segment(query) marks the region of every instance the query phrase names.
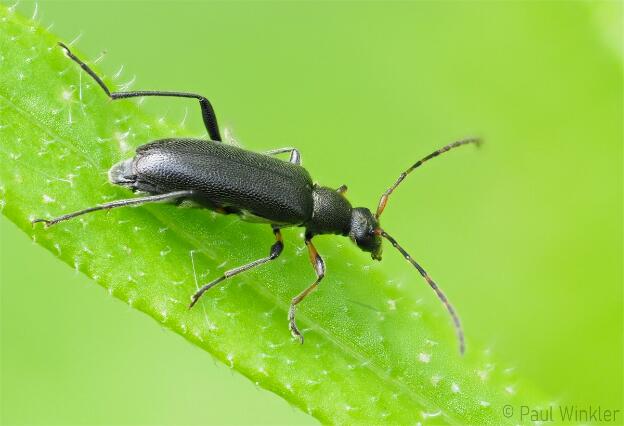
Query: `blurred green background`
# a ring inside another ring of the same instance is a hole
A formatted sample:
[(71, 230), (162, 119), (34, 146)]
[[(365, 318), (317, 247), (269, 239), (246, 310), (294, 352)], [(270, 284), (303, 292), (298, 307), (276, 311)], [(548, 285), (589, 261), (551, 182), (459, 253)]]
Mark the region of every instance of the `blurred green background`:
[[(65, 42), (83, 34), (75, 45), (91, 59), (108, 52), (99, 66), (111, 75), (124, 65), (121, 82), (138, 76), (133, 88), (196, 91), (212, 99), (220, 119), (247, 148), (259, 150), (291, 145), (300, 148), (305, 165), (321, 183), (334, 186), (347, 183), (352, 202), (373, 207), (380, 194), (407, 165), (438, 147), (464, 136), (479, 135), (488, 141), (482, 150), (453, 153), (422, 168), (395, 194), (384, 216), (384, 225), (432, 272), (457, 306), (471, 340), (489, 345), (497, 358), (515, 366), (526, 380), (558, 403), (623, 408), (622, 169), (622, 3), (576, 2), (413, 2), (389, 3), (185, 2), (45, 2), (38, 5), (38, 18)], [(2, 218), (0, 222), (1, 340), (1, 423), (8, 424), (310, 424), (316, 421), (215, 362), (207, 354), (111, 297), (97, 285), (72, 271)], [(144, 107), (175, 122), (187, 117), (188, 135), (201, 135), (202, 125), (195, 103), (171, 100), (148, 100)], [(384, 266), (397, 275), (412, 273), (397, 256), (385, 255)], [(17, 10), (30, 17), (35, 3), (22, 2)]]

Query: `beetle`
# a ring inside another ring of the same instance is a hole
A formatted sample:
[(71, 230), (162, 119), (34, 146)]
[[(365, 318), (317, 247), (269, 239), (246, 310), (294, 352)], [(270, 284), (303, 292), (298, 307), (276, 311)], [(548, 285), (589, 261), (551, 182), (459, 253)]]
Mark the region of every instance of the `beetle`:
[[(297, 307), (319, 284), (325, 275), (325, 263), (313, 244), (313, 237), (322, 234), (334, 234), (348, 237), (362, 250), (369, 253), (374, 260), (381, 260), (383, 238), (387, 240), (413, 265), (434, 291), (452, 318), (459, 343), (459, 350), (463, 355), (465, 348), (464, 335), (458, 315), (446, 296), (428, 274), (391, 235), (381, 228), (379, 220), (392, 193), (411, 172), (432, 158), (459, 146), (480, 143), (478, 138), (459, 140), (429, 154), (400, 174), (398, 179), (381, 196), (375, 214), (365, 207), (353, 207), (345, 196), (347, 188), (344, 184), (337, 189), (317, 185), (302, 166), (300, 152), (294, 148), (283, 148), (261, 153), (253, 152), (222, 142), (214, 109), (206, 97), (197, 94), (182, 92), (150, 91), (112, 92), (98, 75), (64, 44), (59, 42), (66, 55), (83, 69), (112, 100), (148, 96), (194, 98), (199, 101), (202, 117), (210, 139), (172, 138), (157, 140), (138, 147), (134, 157), (113, 165), (108, 174), (110, 182), (148, 196), (118, 200), (98, 205), (50, 219), (34, 219), (32, 223), (43, 222), (46, 227), (95, 211), (162, 201), (176, 202), (189, 201), (222, 214), (236, 214), (244, 220), (269, 224), (276, 239), (267, 256), (226, 271), (219, 277), (198, 289), (191, 297), (190, 309), (194, 306), (205, 292), (227, 279), (278, 258), (284, 247), (281, 229), (287, 227), (303, 227), (305, 231), (305, 242), (316, 277), (315, 281), (292, 299), (288, 313), (289, 332), (303, 344), (303, 336), (296, 324), (295, 317)], [(287, 162), (274, 156), (286, 153), (291, 154)]]

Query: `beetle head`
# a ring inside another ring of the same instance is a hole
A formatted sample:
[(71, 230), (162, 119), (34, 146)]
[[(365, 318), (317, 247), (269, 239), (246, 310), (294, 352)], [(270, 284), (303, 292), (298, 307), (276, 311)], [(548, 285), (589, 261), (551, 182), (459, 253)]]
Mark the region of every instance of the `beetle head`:
[(381, 260), (382, 248), (382, 238), (380, 233), (379, 222), (368, 208), (354, 208), (352, 211), (351, 224), (349, 232), (349, 236), (357, 245), (361, 250), (371, 253), (371, 257), (376, 260)]

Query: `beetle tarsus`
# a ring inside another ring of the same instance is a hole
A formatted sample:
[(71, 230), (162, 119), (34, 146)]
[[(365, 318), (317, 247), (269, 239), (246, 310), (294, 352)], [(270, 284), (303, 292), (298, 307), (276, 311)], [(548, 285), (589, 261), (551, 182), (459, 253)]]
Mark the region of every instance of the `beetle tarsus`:
[(224, 275), (203, 286), (194, 294), (193, 294), (191, 298), (191, 302), (189, 306), (189, 310), (190, 309), (194, 306), (204, 293), (221, 282), (227, 278), (227, 277), (228, 276)]
[(304, 338), (302, 334), (299, 330), (296, 324), (295, 319), (295, 312), (296, 310), (295, 299), (293, 299), (288, 313), (289, 325), (289, 329), (292, 336), (300, 341), (300, 345), (304, 343)]
[(194, 304), (195, 305), (199, 298), (198, 295), (196, 298), (196, 294), (195, 294), (191, 296), (191, 302), (188, 307), (189, 310), (193, 308)]

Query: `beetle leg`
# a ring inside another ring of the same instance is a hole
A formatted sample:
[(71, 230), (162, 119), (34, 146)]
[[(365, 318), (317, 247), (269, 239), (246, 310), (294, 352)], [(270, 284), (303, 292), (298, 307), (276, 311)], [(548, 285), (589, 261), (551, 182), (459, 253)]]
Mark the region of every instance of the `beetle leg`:
[(338, 188), (335, 190), (340, 194), (345, 194), (347, 192), (348, 188), (347, 186), (343, 184)]
[(288, 147), (286, 148), (282, 148), (271, 150), (264, 153), (267, 155), (275, 155), (283, 153), (290, 152), (290, 157), (289, 162), (297, 165), (301, 165), (301, 157), (299, 152), (296, 148)]
[(108, 210), (115, 208), (142, 204), (166, 200), (172, 200), (185, 197), (189, 197), (193, 195), (193, 191), (189, 190), (184, 191), (177, 191), (169, 193), (153, 195), (144, 197), (133, 198), (129, 199), (117, 200), (103, 204), (98, 205), (74, 212), (70, 213), (51, 219), (35, 219), (31, 221), (32, 224), (40, 222), (44, 223), (46, 228), (60, 222), (68, 220), (87, 213), (102, 210)]
[(310, 260), (317, 276), (317, 280), (298, 295), (292, 299), (288, 314), (289, 324), (289, 328), (293, 337), (298, 337), (302, 344), (304, 340), (303, 336), (297, 327), (295, 322), (296, 306), (306, 298), (311, 292), (317, 288), (325, 273), (325, 267), (324, 262), (311, 241), (312, 237), (311, 235), (306, 235), (305, 242), (309, 252)]
[(222, 276), (203, 286), (191, 297), (191, 301), (189, 309), (193, 307), (202, 295), (207, 291), (221, 282), (231, 277), (268, 262), (277, 258), (282, 253), (283, 247), (283, 241), (280, 229), (275, 227), (273, 229), (276, 241), (271, 247), (269, 256), (259, 259), (233, 269), (226, 271)]
[(67, 56), (79, 65), (102, 89), (112, 100), (136, 97), (154, 96), (169, 97), (196, 98), (199, 102), (204, 123), (210, 137), (214, 141), (222, 141), (217, 122), (216, 115), (212, 106), (208, 99), (201, 95), (192, 93), (182, 92), (160, 91), (143, 91), (121, 92), (111, 92), (101, 78), (88, 66), (81, 60), (71, 52), (69, 48), (62, 42), (57, 43), (63, 48)]

